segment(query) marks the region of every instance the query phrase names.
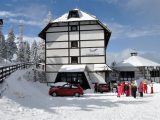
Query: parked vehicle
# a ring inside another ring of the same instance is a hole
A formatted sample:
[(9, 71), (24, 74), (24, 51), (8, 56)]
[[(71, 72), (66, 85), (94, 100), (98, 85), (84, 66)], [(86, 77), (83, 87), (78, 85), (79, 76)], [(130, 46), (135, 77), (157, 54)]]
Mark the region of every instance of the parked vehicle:
[(81, 85), (75, 85), (68, 83), (65, 84), (61, 86), (54, 86), (50, 87), (49, 91), (49, 95), (52, 95), (53, 97), (58, 96), (74, 96), (79, 97), (83, 95), (83, 89), (79, 86)]
[(105, 92), (109, 92), (110, 91), (110, 87), (109, 84), (104, 84), (106, 83), (102, 84), (98, 84), (97, 89), (97, 91), (101, 93)]

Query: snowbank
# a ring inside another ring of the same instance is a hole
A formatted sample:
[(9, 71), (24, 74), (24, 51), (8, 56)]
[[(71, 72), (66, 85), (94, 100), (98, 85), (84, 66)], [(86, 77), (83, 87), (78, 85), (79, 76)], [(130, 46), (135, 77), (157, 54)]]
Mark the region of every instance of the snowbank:
[(26, 76), (27, 70), (22, 70), (14, 73), (6, 79), (6, 85), (7, 90), (3, 93), (3, 97), (0, 100), (1, 109), (0, 110), (0, 120), (40, 120), (98, 120), (138, 120), (160, 120), (160, 113), (159, 115), (160, 107), (160, 84), (154, 83), (154, 94), (144, 94), (143, 98), (138, 97), (135, 99), (132, 97), (128, 97), (122, 96), (119, 98), (116, 97), (116, 93), (108, 93), (102, 94), (98, 93), (94, 94), (95, 93), (90, 93), (87, 90), (86, 93), (83, 97), (76, 98), (78, 97), (52, 97), (48, 95), (48, 91), (49, 87), (48, 88), (46, 84), (42, 84), (38, 82), (34, 82), (29, 80)]

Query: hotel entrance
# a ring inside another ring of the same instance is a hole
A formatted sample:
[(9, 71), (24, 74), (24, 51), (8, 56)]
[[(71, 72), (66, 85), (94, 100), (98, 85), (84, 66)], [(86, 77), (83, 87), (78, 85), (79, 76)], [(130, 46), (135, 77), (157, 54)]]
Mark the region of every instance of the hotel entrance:
[(59, 72), (56, 78), (55, 82), (67, 82), (73, 84), (80, 84), (83, 89), (89, 89), (89, 87), (90, 89), (89, 84), (85, 76), (84, 72), (67, 72), (69, 73), (65, 72)]

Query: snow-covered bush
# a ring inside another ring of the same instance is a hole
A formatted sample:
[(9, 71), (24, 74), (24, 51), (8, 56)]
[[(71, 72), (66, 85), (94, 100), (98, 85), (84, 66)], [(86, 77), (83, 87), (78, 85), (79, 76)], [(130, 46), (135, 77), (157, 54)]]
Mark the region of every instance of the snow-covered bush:
[(33, 68), (29, 69), (26, 73), (27, 74), (23, 74), (25, 75), (23, 76), (26, 80), (36, 82), (37, 81), (42, 82), (46, 82), (46, 76), (44, 71), (39, 70)]

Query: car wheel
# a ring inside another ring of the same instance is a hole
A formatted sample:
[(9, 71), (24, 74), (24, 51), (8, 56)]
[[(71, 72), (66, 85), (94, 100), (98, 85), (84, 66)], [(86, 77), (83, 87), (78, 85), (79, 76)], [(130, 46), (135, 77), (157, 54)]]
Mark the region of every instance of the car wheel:
[(75, 93), (75, 97), (80, 97), (80, 94), (79, 93)]
[(56, 97), (57, 95), (56, 91), (55, 93), (54, 91), (52, 94), (53, 97)]

